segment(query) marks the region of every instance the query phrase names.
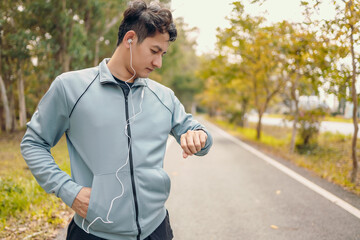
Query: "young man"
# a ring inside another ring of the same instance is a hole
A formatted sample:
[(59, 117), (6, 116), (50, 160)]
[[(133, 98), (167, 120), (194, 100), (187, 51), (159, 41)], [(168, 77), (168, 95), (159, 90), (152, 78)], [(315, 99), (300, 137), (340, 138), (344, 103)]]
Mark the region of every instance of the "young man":
[[(155, 5), (147, 6), (144, 2), (136, 1), (124, 12), (124, 18), (119, 28), (117, 48), (111, 59), (105, 59), (96, 67), (62, 74), (58, 76), (40, 102), (29, 124), (21, 145), (21, 151), (30, 169), (38, 182), (47, 192), (55, 194), (76, 212), (69, 226), (67, 239), (107, 239), (128, 240), (149, 239), (167, 240), (173, 238), (168, 216), (164, 204), (168, 197), (170, 189), (170, 179), (163, 169), (163, 162), (168, 134), (172, 135), (182, 147), (184, 158), (194, 154), (200, 156), (208, 152), (212, 143), (211, 137), (205, 128), (184, 111), (184, 108), (171, 90), (147, 78), (150, 72), (162, 66), (162, 58), (169, 46), (170, 42), (175, 41), (177, 32), (170, 11)], [(71, 163), (71, 177), (58, 167), (51, 155), (50, 150), (59, 140), (65, 132)]]

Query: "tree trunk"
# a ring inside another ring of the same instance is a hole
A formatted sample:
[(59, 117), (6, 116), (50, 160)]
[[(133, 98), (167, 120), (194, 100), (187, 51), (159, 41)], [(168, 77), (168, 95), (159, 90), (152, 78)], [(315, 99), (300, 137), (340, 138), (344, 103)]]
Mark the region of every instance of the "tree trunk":
[(100, 43), (99, 39), (97, 39), (95, 44), (95, 48), (94, 61), (94, 66), (97, 66), (99, 63), (99, 47)]
[(295, 149), (295, 143), (297, 131), (297, 125), (299, 117), (299, 101), (296, 95), (297, 83), (299, 79), (299, 75), (297, 75), (295, 83), (292, 83), (291, 90), (291, 96), (295, 103), (295, 108), (293, 124), (291, 139), (290, 146), (290, 153), (293, 153)]
[(357, 179), (358, 164), (357, 157), (356, 147), (357, 143), (358, 127), (357, 113), (358, 105), (358, 100), (356, 90), (356, 68), (355, 59), (354, 46), (354, 42), (353, 38), (354, 32), (353, 26), (351, 24), (350, 42), (352, 61), (352, 91), (353, 111), (353, 115), (354, 133), (352, 141), (352, 153), (353, 167), (351, 175), (351, 182), (355, 183)]
[(256, 139), (259, 140), (260, 140), (261, 136), (262, 124), (262, 117), (265, 112), (266, 112), (267, 108), (269, 105), (269, 103), (272, 98), (276, 94), (277, 90), (273, 92), (266, 98), (264, 105), (258, 107), (258, 115), (259, 117), (257, 125), (257, 134)]
[(10, 110), (9, 103), (6, 92), (5, 84), (3, 80), (2, 76), (0, 76), (0, 87), (1, 97), (3, 105), (4, 110), (5, 126), (5, 130), (6, 132), (10, 132), (11, 130), (11, 115)]
[(5, 132), (5, 124), (4, 113), (4, 109), (1, 103), (0, 106), (0, 133), (3, 132)]
[(21, 64), (22, 63), (18, 62), (18, 68), (17, 72), (18, 80), (18, 88), (19, 106), (19, 124), (20, 128), (22, 128), (26, 126), (27, 119), (26, 114), (26, 106), (24, 90), (24, 80), (22, 74)]
[(256, 139), (259, 140), (261, 139), (261, 130), (262, 126), (261, 121), (262, 121), (263, 111), (258, 111), (258, 121), (256, 129), (257, 132)]
[(240, 119), (241, 117), (240, 125), (241, 127), (245, 127), (246, 126), (247, 118), (246, 120), (246, 115), (249, 99), (245, 97), (246, 98), (242, 98), (241, 105), (241, 115)]
[[(1, 73), (2, 67), (2, 49), (1, 47), (2, 43), (2, 39), (0, 36), (0, 94), (2, 103), (3, 113), (4, 122), (5, 122), (4, 126), (4, 130), (8, 133), (11, 129), (11, 116), (10, 112), (9, 103), (6, 91), (5, 83), (2, 77), (2, 71)], [(3, 29), (0, 23), (0, 33)]]
[[(71, 41), (73, 30), (73, 20), (72, 22), (71, 20), (69, 24), (65, 23), (68, 21), (65, 21), (61, 23), (60, 28), (61, 33), (59, 37), (59, 43), (60, 47), (57, 53), (56, 54), (56, 58), (58, 63), (61, 64), (61, 71), (63, 72), (67, 72), (70, 70), (70, 66), (71, 58), (68, 52), (69, 50), (68, 48)], [(59, 4), (61, 4), (61, 11), (64, 15), (67, 11), (66, 0), (62, 0)]]
[(216, 108), (213, 104), (208, 108), (209, 116), (211, 117), (215, 117), (216, 115)]
[(196, 108), (197, 110), (197, 106), (196, 102), (192, 102), (191, 107), (191, 114), (195, 115), (197, 113)]
[(17, 127), (16, 115), (15, 104), (15, 100), (14, 93), (10, 91), (10, 97), (9, 95), (10, 102), (10, 106), (11, 122), (11, 130), (9, 131), (14, 132)]
[(68, 53), (64, 52), (64, 56), (63, 67), (63, 72), (67, 72), (70, 71), (71, 56)]
[(299, 114), (297, 109), (294, 114), (294, 116), (292, 132), (290, 147), (290, 153), (293, 153), (295, 149), (295, 143), (297, 132), (297, 126)]

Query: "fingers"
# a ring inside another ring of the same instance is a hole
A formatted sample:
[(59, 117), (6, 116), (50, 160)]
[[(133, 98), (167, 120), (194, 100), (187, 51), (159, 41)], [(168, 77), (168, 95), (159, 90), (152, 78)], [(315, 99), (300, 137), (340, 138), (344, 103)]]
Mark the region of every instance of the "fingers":
[(184, 134), (181, 137), (181, 146), (185, 154), (189, 155), (193, 155), (188, 145), (188, 141), (187, 143), (188, 140), (187, 135), (188, 133)]
[(181, 136), (181, 146), (183, 150), (183, 157), (186, 158), (200, 151), (204, 147), (205, 147), (207, 136), (207, 134), (203, 131), (202, 130), (196, 131), (189, 130), (189, 131)]
[(207, 137), (207, 135), (204, 131), (200, 130), (199, 133), (200, 133), (199, 135), (201, 146), (201, 148), (204, 148), (206, 143)]

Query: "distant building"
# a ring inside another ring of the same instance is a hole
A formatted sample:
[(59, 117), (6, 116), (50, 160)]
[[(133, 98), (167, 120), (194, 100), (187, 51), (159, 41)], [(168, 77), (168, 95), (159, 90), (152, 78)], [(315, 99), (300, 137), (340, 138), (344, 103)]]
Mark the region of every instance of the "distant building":
[[(353, 117), (353, 110), (354, 106), (352, 102), (346, 102), (345, 110), (344, 114), (344, 118), (348, 118), (349, 119)], [(360, 115), (360, 106), (358, 106), (357, 116), (359, 119)]]
[(326, 101), (321, 101), (319, 97), (317, 96), (300, 96), (299, 99), (299, 107), (304, 109), (308, 110), (321, 107), (321, 108), (328, 109), (329, 109), (329, 106), (324, 102)]

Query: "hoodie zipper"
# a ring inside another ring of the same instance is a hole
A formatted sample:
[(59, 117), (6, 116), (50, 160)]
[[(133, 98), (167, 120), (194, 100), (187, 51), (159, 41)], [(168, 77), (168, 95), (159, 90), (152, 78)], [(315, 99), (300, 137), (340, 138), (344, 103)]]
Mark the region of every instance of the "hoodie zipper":
[(130, 170), (132, 187), (133, 195), (135, 206), (135, 218), (138, 231), (137, 240), (140, 240), (141, 230), (138, 218), (139, 214), (138, 204), (136, 191), (134, 175), (133, 162), (132, 154), (131, 141), (131, 133), (129, 121), (128, 101), (128, 97), (123, 90), (123, 91), (125, 98), (126, 119), (126, 121), (128, 125), (127, 130), (128, 138), (129, 156)]

